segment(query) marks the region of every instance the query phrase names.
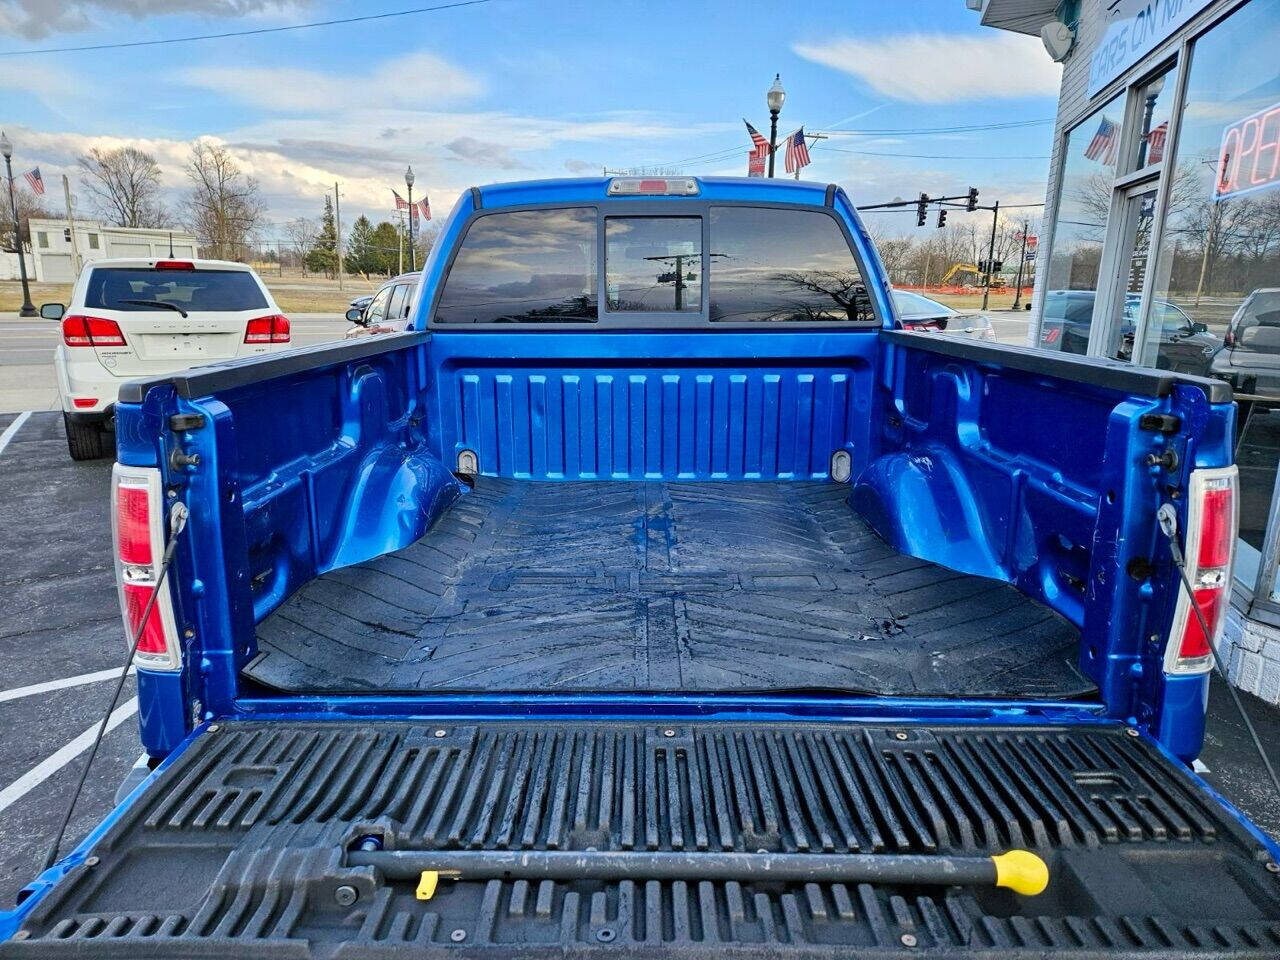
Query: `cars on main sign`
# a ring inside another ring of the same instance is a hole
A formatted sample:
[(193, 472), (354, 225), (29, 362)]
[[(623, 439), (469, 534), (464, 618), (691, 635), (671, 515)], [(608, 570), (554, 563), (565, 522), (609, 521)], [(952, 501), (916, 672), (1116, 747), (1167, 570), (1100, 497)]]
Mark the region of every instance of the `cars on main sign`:
[(914, 292), (893, 289), (892, 294), (896, 313), (903, 329), (921, 331), (934, 331), (986, 340), (995, 340), (995, 333), (989, 319), (981, 313), (967, 313), (956, 310), (940, 302)]
[(212, 260), (138, 259), (103, 259), (85, 266), (73, 287), (69, 305), (48, 302), (41, 307), (41, 317), (60, 322), (62, 334), (53, 358), (71, 458), (86, 461), (112, 452), (113, 409), (119, 386), (127, 380), (165, 374), (191, 367), (286, 349), (291, 341), (290, 324), (259, 277), (245, 264)]
[(346, 319), (356, 325), (344, 334), (347, 339), (369, 335), (402, 331), (406, 329), (416, 303), (421, 276), (420, 270), (399, 275), (385, 282), (372, 297), (367, 305), (360, 307), (353, 304), (346, 314)]

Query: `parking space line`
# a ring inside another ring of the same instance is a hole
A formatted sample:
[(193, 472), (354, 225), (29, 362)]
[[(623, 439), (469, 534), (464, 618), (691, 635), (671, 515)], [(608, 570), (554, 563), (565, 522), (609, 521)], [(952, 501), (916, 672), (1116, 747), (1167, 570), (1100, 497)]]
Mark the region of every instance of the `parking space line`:
[[(120, 673), (119, 667), (108, 669), (0, 691), (0, 703), (79, 685), (89, 684), (118, 677)], [(130, 667), (130, 675), (136, 671)]]
[(31, 415), (32, 411), (24, 411), (18, 415), (0, 435), (0, 453), (2, 453), (9, 443), (12, 438)]
[[(0, 813), (55, 774), (91, 746), (100, 726), (99, 720), (74, 739), (32, 768), (0, 792)], [(137, 712), (138, 702), (136, 696), (114, 710), (109, 718), (105, 732), (110, 732)]]

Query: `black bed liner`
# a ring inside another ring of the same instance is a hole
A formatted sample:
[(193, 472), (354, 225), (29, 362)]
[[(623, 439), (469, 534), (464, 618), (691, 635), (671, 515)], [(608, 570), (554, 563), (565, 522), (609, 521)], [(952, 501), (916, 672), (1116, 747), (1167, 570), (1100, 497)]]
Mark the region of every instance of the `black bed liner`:
[[(397, 957), (448, 953), (527, 957), (572, 954), (776, 957), (952, 956), (977, 957), (1275, 957), (1280, 955), (1280, 878), (1268, 871), (1266, 850), (1146, 741), (1117, 726), (1003, 728), (740, 723), (367, 723), (231, 723), (200, 736), (91, 851), (97, 862), (76, 868), (25, 920), (23, 940), (0, 945), (2, 957)], [(346, 867), (347, 849), (367, 834), (381, 837), (388, 850), (611, 850), (716, 852), (982, 854), (1029, 846), (1050, 863), (1050, 888), (1034, 899), (995, 889), (815, 883), (516, 881), (444, 882), (429, 902), (415, 899), (412, 882), (387, 880), (370, 868)], [(343, 885), (354, 891), (355, 901), (340, 903)]]
[(282, 690), (330, 692), (453, 689), (520, 691), (572, 690), (733, 691), (832, 688), (882, 694), (1014, 698), (1076, 698), (1096, 694), (1096, 687), (1077, 669), (1078, 631), (1066, 619), (1003, 583), (957, 572), (893, 551), (849, 508), (847, 485), (815, 482), (749, 483), (539, 483), (481, 478), (475, 489), (452, 506), (420, 541), (394, 554), (313, 580), (258, 627), (260, 655), (245, 672), (255, 682)]

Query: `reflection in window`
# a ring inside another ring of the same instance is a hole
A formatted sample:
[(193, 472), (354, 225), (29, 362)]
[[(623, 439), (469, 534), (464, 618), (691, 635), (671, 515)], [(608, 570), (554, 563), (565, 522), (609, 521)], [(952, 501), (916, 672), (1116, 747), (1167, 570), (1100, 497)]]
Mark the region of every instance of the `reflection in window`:
[(436, 323), (544, 322), (594, 322), (597, 317), (596, 271), (596, 214), (593, 208), (567, 208), (505, 212), (483, 216), (472, 224), (449, 271), (435, 316)]
[(775, 321), (816, 322), (849, 321), (876, 322), (869, 298), (847, 240), (832, 217), (820, 212), (748, 207), (713, 207), (710, 228), (711, 257), (710, 320), (730, 322)]
[(1168, 136), (1176, 85), (1176, 70), (1172, 68), (1149, 82), (1138, 91), (1139, 129), (1130, 147), (1131, 156), (1125, 166), (1125, 170), (1139, 170), (1162, 162), (1168, 146)]
[(1280, 455), (1280, 179), (1274, 175), (1274, 133), (1245, 138), (1255, 144), (1273, 143), (1272, 152), (1246, 164), (1232, 132), (1248, 128), (1252, 119), (1277, 109), (1274, 122), (1280, 122), (1280, 72), (1275, 67), (1274, 38), (1280, 34), (1280, 0), (1253, 0), (1197, 40), (1193, 46), (1175, 157), (1166, 162), (1165, 176), (1171, 176), (1166, 221), (1152, 284), (1153, 307), (1166, 305), (1189, 317), (1179, 333), (1155, 325), (1145, 339), (1144, 363), (1226, 379), (1242, 395), (1238, 408), (1236, 457), (1241, 477), (1240, 545), (1237, 554), (1237, 574), (1253, 585)]
[(1087, 345), (1119, 149), (1123, 111), (1123, 96), (1117, 97), (1067, 134), (1058, 208), (1050, 250), (1045, 301), (1042, 313), (1041, 347), (1083, 354)]
[(605, 270), (608, 306), (609, 311), (676, 312), (700, 312), (702, 282), (701, 217), (610, 217), (605, 220), (606, 248)]

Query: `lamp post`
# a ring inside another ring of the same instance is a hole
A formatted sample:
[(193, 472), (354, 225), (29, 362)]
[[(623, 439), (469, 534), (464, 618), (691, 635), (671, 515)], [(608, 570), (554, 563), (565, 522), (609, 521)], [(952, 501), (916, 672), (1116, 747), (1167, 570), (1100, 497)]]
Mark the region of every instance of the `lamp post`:
[(0, 150), (5, 162), (10, 204), (14, 229), (14, 240), (19, 260), (19, 267), (23, 293), (23, 303), (19, 312), (20, 317), (34, 317), (38, 315), (31, 299), (20, 233), (20, 224), (16, 208), (11, 161), (13, 146), (5, 134), (0, 130)]
[(773, 179), (776, 147), (777, 122), (779, 114), (785, 100), (785, 91), (780, 82), (780, 74), (776, 74), (774, 82), (767, 92), (766, 99), (771, 119), (770, 148), (768, 171), (768, 177)]
[(416, 257), (414, 227), (415, 221), (412, 190), (415, 178), (411, 165), (406, 170), (405, 176), (408, 198), (408, 223), (409, 243), (410, 265), (411, 271), (416, 270)]

